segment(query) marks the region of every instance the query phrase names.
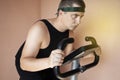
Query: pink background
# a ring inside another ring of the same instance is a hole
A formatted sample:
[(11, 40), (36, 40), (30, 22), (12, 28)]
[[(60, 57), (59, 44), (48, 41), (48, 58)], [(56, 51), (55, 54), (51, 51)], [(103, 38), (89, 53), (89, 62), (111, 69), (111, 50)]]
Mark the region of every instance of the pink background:
[[(84, 17), (82, 20), (82, 22), (78, 28), (74, 31), (76, 36), (76, 40), (75, 44), (76, 48), (80, 46), (87, 44), (84, 40), (85, 35), (86, 36), (91, 36), (95, 37), (98, 43), (101, 47), (102, 51), (100, 62), (96, 67), (92, 68), (81, 74), (80, 72), (79, 76), (79, 80), (119, 80), (120, 78), (120, 64), (119, 60), (120, 56), (120, 46), (119, 48), (120, 42), (120, 15), (120, 4), (119, 6), (120, 1), (118, 0), (85, 0), (86, 4), (86, 12)], [(57, 6), (60, 0), (0, 0), (0, 80), (18, 80), (19, 78), (18, 74), (16, 71), (15, 64), (14, 59), (15, 61), (15, 55), (18, 49), (27, 36), (27, 33), (31, 25), (37, 20), (43, 18), (50, 18), (55, 17), (56, 9), (57, 11)]]

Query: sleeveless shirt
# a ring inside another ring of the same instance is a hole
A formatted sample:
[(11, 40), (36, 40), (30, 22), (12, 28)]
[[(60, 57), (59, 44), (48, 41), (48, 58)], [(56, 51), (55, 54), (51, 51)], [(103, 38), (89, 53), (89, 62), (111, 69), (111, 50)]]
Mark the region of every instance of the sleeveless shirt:
[[(39, 71), (33, 72), (22, 70), (20, 66), (20, 59), (22, 52), (25, 42), (24, 42), (19, 49), (15, 57), (15, 63), (17, 71), (20, 77), (20, 80), (59, 80), (59, 79), (55, 77), (57, 76), (55, 76), (53, 68), (49, 68)], [(49, 32), (50, 38), (50, 42), (48, 46), (49, 47), (47, 47), (44, 49), (40, 49), (37, 56), (35, 57), (38, 58), (44, 58), (49, 57), (52, 50), (56, 49), (59, 42), (63, 39), (69, 37), (69, 32), (68, 30), (64, 32), (61, 32), (54, 28), (54, 26), (48, 21), (44, 19), (42, 20), (41, 20), (47, 27)]]

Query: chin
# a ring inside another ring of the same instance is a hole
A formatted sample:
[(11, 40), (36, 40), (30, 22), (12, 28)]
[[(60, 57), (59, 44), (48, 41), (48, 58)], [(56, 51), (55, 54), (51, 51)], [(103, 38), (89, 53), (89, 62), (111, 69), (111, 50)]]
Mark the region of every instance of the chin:
[(75, 27), (72, 27), (72, 30), (76, 29), (77, 26), (73, 26)]
[(72, 27), (72, 28), (69, 29), (71, 30), (75, 30), (76, 27)]

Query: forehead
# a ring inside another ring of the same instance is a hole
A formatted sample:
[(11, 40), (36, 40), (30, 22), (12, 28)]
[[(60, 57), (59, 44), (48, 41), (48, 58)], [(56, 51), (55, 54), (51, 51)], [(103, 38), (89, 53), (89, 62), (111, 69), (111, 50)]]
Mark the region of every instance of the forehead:
[(75, 13), (75, 15), (84, 16), (84, 12), (67, 12), (67, 14), (69, 14), (74, 15)]

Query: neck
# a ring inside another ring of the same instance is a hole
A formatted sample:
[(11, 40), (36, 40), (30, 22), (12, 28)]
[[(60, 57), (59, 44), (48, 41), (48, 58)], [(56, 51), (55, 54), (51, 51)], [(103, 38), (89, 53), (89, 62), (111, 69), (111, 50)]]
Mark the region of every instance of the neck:
[(62, 19), (61, 20), (58, 16), (58, 18), (53, 18), (51, 21), (53, 25), (58, 31), (63, 32), (67, 30), (65, 25), (63, 24)]

